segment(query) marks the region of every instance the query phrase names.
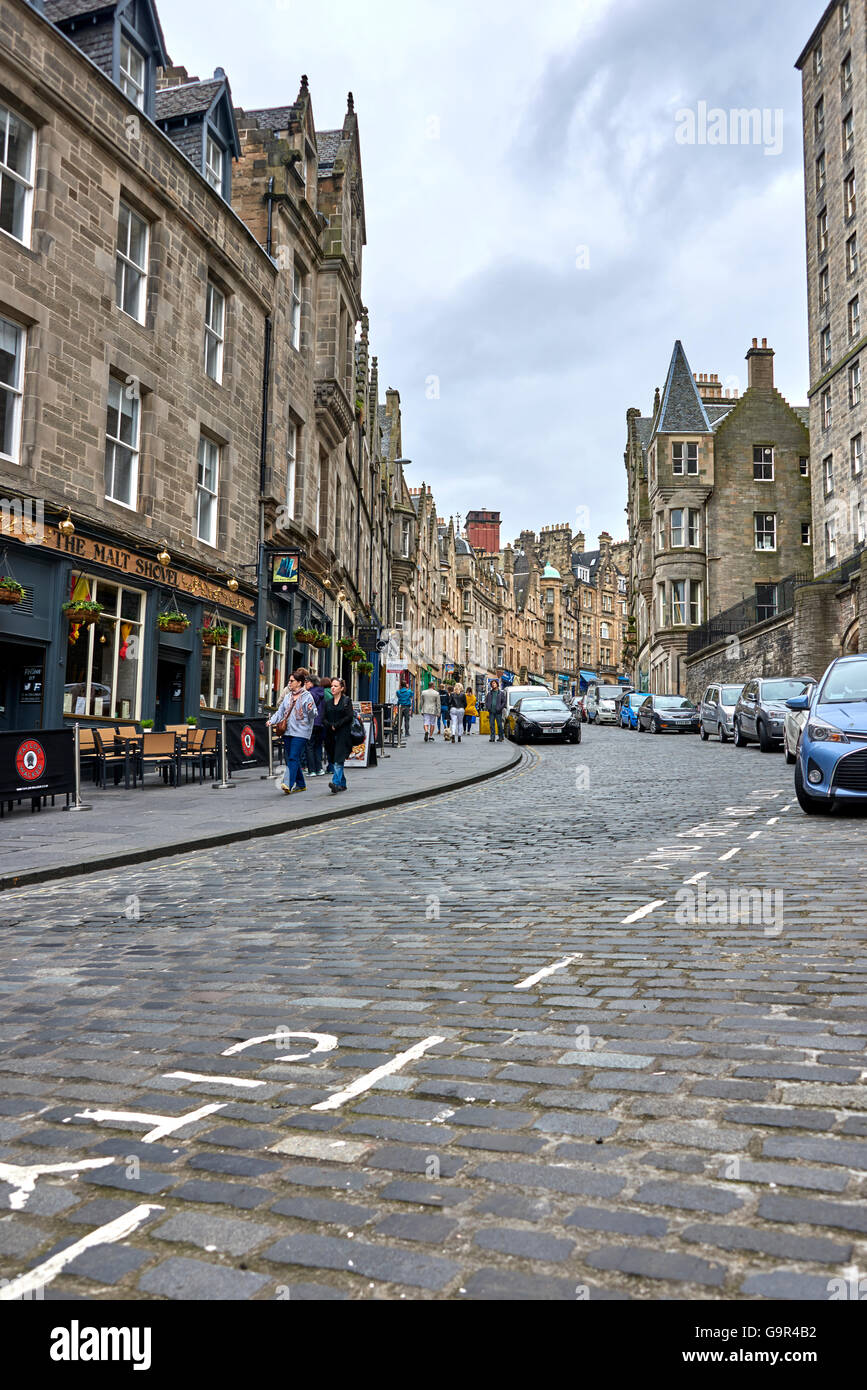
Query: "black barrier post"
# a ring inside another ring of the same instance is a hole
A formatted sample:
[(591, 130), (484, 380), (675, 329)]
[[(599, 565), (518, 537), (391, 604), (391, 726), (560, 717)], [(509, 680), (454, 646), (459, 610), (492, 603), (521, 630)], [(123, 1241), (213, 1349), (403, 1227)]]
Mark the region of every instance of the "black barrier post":
[(214, 783), (212, 789), (218, 790), (227, 789), (235, 789), (236, 784), (230, 781), (227, 774), (226, 724), (226, 714), (221, 715), (221, 766), (222, 778), (220, 782)]
[(74, 799), (72, 803), (66, 805), (63, 809), (70, 812), (90, 811), (92, 807), (82, 803), (80, 792), (80, 725), (76, 722), (74, 726), (74, 774), (75, 780)]

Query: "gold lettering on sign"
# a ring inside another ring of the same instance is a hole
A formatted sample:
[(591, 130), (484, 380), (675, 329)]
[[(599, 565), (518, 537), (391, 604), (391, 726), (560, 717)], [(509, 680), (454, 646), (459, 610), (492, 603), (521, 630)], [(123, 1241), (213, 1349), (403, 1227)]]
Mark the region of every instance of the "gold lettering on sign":
[(79, 535), (63, 536), (56, 527), (46, 526), (42, 544), (84, 563), (90, 562), (129, 576), (146, 579), (233, 610), (243, 616), (252, 617), (255, 611), (254, 601), (240, 594), (191, 574), (160, 563), (109, 543), (95, 541)]

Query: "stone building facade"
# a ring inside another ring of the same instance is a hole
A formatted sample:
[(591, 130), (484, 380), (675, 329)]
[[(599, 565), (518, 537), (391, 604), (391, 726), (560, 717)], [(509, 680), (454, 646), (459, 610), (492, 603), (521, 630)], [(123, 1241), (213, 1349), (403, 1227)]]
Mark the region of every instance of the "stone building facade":
[(837, 0), (827, 6), (797, 61), (802, 80), (810, 383), (810, 430), (813, 443), (812, 504), (815, 533), (815, 575), (833, 570), (863, 548), (867, 534), (867, 495), (864, 444), (867, 439), (867, 397), (862, 379), (867, 367), (867, 320), (861, 316), (861, 297), (865, 292), (865, 236), (863, 199), (867, 169), (867, 7), (864, 0)]
[(774, 387), (772, 349), (755, 339), (748, 352), (749, 386), (743, 396), (724, 395), (717, 376), (693, 377), (680, 341), (675, 346), (662, 394), (658, 393), (650, 416), (631, 409), (627, 415), (626, 461), (630, 536), (630, 585), (635, 653), (632, 676), (635, 686), (657, 692), (685, 690), (685, 660), (695, 640), (689, 636), (737, 603), (752, 612), (752, 622), (768, 622), (780, 613), (795, 582), (812, 577), (811, 468), (807, 408), (792, 408)]
[[(25, 600), (0, 614), (0, 666), (4, 675), (2, 727), (46, 727), (81, 716), (96, 724), (149, 715), (168, 722), (191, 713), (245, 710), (255, 699), (256, 591), (250, 581), (257, 556), (260, 428), (255, 403), (262, 397), (266, 323), (274, 292), (276, 267), (227, 199), (228, 184), (215, 187), (157, 123), (157, 72), (168, 60), (155, 9), (148, 3), (97, 7), (82, 0), (46, 0), (41, 11), (22, 0), (8, 0), (0, 12), (1, 120), (16, 136), (3, 177), (16, 191), (3, 204), (0, 244), (0, 325), (4, 354), (4, 435), (0, 445), (0, 493), (41, 508), (44, 520), (28, 545), (12, 525), (1, 565), (25, 586)], [(61, 605), (69, 599), (102, 605), (94, 624), (66, 622)], [(190, 618), (183, 635), (160, 629), (159, 611), (177, 606)], [(22, 673), (37, 671), (42, 685), (42, 705), (22, 700)], [(203, 630), (219, 624), (229, 631), (224, 649), (203, 644)], [(230, 162), (233, 151), (229, 122), (222, 156)]]

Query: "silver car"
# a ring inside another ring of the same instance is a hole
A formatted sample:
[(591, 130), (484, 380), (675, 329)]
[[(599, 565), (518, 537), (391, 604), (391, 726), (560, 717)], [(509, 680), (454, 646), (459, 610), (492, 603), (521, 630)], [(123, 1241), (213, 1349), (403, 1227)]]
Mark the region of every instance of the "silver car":
[[(786, 762), (793, 765), (796, 761), (801, 734), (808, 718), (808, 711), (794, 711), (787, 708), (784, 719), (783, 740), (783, 746)], [(809, 688), (804, 692), (809, 700), (815, 688), (815, 683), (811, 682)]]
[(700, 703), (700, 737), (705, 741), (712, 735), (717, 735), (721, 743), (727, 742), (733, 735), (733, 720), (735, 707), (743, 689), (743, 684), (730, 685), (717, 684), (707, 687)]
[(783, 728), (786, 711), (786, 701), (806, 694), (815, 684), (814, 678), (810, 677), (790, 678), (765, 678), (750, 680), (744, 687), (734, 713), (734, 733), (736, 747), (743, 747), (752, 741), (758, 742), (763, 752), (770, 751), (781, 746), (783, 741)]

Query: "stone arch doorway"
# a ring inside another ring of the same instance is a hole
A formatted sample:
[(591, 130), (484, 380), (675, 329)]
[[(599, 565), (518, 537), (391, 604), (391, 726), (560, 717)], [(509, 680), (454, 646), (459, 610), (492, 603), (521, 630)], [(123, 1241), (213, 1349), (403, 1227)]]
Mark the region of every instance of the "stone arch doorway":
[(845, 656), (858, 654), (860, 649), (860, 627), (859, 620), (855, 619), (845, 633), (841, 645), (841, 654)]

